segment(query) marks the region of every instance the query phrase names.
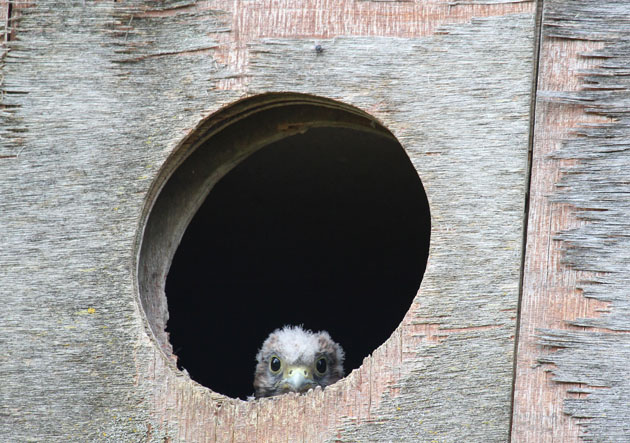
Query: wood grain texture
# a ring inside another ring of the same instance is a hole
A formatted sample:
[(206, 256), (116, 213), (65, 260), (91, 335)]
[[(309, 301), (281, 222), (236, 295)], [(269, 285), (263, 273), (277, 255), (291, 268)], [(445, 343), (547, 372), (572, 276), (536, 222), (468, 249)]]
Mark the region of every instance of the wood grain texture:
[(2, 0), (0, 3), (0, 40), (2, 51), (0, 54), (0, 58), (3, 57), (7, 50), (6, 43), (10, 40), (11, 22), (12, 9), (13, 5), (6, 0)]
[[(175, 2), (45, 2), (24, 10), (18, 33), (2, 66), (4, 103), (14, 111), (0, 115), (2, 149), (20, 155), (0, 160), (0, 224), (3, 314), (0, 318), (1, 364), (0, 433), (11, 440), (82, 441), (505, 441), (509, 433), (511, 387), (526, 175), (534, 20), (534, 3), (472, 2), (460, 5), (443, 2), (347, 2), (206, 2), (199, 4)], [(303, 92), (341, 100), (373, 114), (398, 137), (421, 176), (431, 204), (433, 227), (429, 262), (421, 290), (396, 333), (343, 381), (322, 391), (251, 402), (230, 399), (193, 382), (173, 365), (154, 341), (138, 301), (135, 262), (154, 181), (198, 122), (239, 98), (268, 91)], [(274, 14), (294, 20), (262, 20)], [(304, 31), (288, 25), (307, 22)]]
[(220, 34), (221, 48), (215, 53), (225, 68), (226, 76), (219, 86), (226, 88), (244, 87), (248, 82), (246, 67), (249, 63), (249, 44), (262, 38), (293, 38), (330, 39), (339, 36), (370, 36), (406, 38), (433, 35), (444, 24), (462, 23), (470, 21), (472, 17), (485, 17), (528, 12), (533, 10), (531, 1), (477, 0), (458, 3), (447, 0), (409, 1), (365, 1), (307, 0), (300, 2), (297, 8), (294, 0), (266, 0), (254, 2), (245, 0), (220, 0), (215, 5), (230, 14), (232, 23), (237, 25), (236, 32)]
[[(30, 2), (18, 1), (0, 0), (0, 114), (4, 119), (9, 120), (15, 111), (15, 107), (10, 104), (5, 98), (9, 95), (16, 92), (8, 90), (4, 87), (4, 79), (2, 74), (11, 41), (15, 39), (17, 26), (19, 22), (21, 9), (31, 6)], [(0, 143), (0, 160), (10, 158), (15, 158), (20, 152), (13, 143)], [(0, 127), (0, 137), (7, 142), (11, 139), (19, 139), (19, 130), (7, 129), (12, 126)]]
[(544, 2), (543, 35), (538, 85), (529, 218), (516, 377), (513, 441), (573, 441), (624, 442), (630, 440), (628, 397), (630, 386), (627, 375), (629, 356), (628, 313), (628, 222), (627, 173), (630, 159), (627, 147), (629, 138), (627, 110), (628, 90), (627, 69), (630, 50), (627, 2), (611, 1), (571, 2), (555, 0)]
[[(476, 20), (472, 26), (444, 27), (442, 36), (420, 40), (340, 37), (329, 41), (319, 41), (325, 49), (324, 57), (312, 57), (314, 41), (269, 39), (251, 46), (250, 89), (260, 92), (278, 84), (285, 88), (299, 83), (301, 90), (327, 91), (321, 94), (334, 97), (335, 91), (354, 91), (352, 102), (374, 113), (400, 140), (423, 179), (430, 202), (434, 227), (428, 266), (419, 296), (403, 324), (403, 349), (409, 347), (407, 355), (417, 354), (407, 361), (385, 360), (376, 354), (372, 366), (382, 369), (393, 363), (394, 393), (380, 385), (367, 415), (352, 416), (340, 438), (344, 441), (401, 439), (460, 441), (473, 440), (504, 441), (507, 437), (505, 415), (509, 410), (512, 340), (518, 278), (514, 273), (519, 265), (507, 269), (501, 264), (518, 262), (523, 202), (524, 180), (527, 163), (524, 151), (527, 109), (523, 101), (528, 98), (532, 48), (532, 15), (526, 15), (521, 25), (501, 19)], [(494, 58), (484, 51), (489, 40), (500, 46), (498, 36), (515, 32), (513, 26), (521, 28), (522, 44), (519, 57), (514, 49), (500, 48), (494, 55), (510, 53), (510, 58)], [(416, 336), (417, 343), (405, 338), (417, 327), (419, 335), (426, 324), (434, 325), (437, 338), (432, 341)], [(512, 142), (509, 134), (522, 134), (521, 144)], [(352, 58), (357, 68), (337, 62)], [(489, 109), (487, 100), (507, 106)], [(510, 64), (511, 83), (506, 78), (506, 63)], [(374, 409), (381, 411), (379, 420), (372, 419)], [(507, 85), (522, 84), (519, 93)], [(510, 155), (498, 154), (509, 145)], [(477, 66), (477, 58), (484, 58), (484, 65)], [(356, 84), (367, 86), (356, 90)], [(450, 406), (433, 408), (434, 404)]]
[(31, 1), (13, 0), (0, 0), (0, 61), (7, 50), (7, 43), (15, 38), (17, 26), (19, 22), (21, 9), (26, 8), (32, 5)]

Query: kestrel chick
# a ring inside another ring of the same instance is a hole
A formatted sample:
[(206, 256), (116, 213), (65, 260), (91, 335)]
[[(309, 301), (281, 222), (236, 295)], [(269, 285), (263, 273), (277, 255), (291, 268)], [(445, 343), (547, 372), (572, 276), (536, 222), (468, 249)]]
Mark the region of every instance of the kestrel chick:
[(334, 383), (344, 376), (343, 364), (344, 358), (344, 352), (341, 346), (333, 341), (327, 331), (313, 332), (300, 327), (285, 326), (284, 328), (275, 330), (264, 342), (257, 356), (257, 364), (254, 378), (255, 398), (274, 396), (289, 392), (303, 393), (319, 385), (324, 387)]

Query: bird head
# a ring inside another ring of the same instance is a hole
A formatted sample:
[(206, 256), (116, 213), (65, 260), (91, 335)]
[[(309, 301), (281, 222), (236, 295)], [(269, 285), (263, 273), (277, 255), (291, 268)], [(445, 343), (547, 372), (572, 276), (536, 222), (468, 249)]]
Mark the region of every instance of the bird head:
[(316, 333), (299, 327), (284, 326), (284, 328), (275, 330), (264, 342), (257, 356), (257, 363), (254, 380), (255, 398), (274, 396), (289, 392), (303, 393), (317, 386), (325, 387), (341, 379), (344, 374), (343, 368), (344, 352), (340, 345), (334, 342), (326, 331), (321, 331)]

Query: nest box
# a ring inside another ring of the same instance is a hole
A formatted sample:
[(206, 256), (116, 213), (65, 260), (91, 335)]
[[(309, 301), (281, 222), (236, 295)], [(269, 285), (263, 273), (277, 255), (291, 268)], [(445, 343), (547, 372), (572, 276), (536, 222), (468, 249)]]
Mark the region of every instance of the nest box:
[[(630, 340), (628, 190), (628, 116), (629, 5), (609, 0), (575, 2), (413, 0), (109, 1), (22, 2), (0, 0), (0, 259), (2, 298), (0, 385), (0, 432), (7, 441), (171, 441), (175, 442), (374, 441), (498, 442), (509, 441), (628, 441)], [(251, 400), (256, 353), (267, 334), (287, 323), (327, 331), (346, 351), (346, 377), (322, 390)]]

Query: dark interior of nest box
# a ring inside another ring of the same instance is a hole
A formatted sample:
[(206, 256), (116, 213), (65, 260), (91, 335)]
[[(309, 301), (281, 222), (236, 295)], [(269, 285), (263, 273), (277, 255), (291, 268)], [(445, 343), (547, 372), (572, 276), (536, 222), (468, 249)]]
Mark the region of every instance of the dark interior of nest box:
[[(167, 332), (180, 369), (186, 369), (192, 379), (222, 394), (243, 398), (251, 394), (256, 352), (270, 332), (286, 324), (300, 325), (313, 330), (327, 330), (346, 352), (346, 374), (361, 365), (365, 357), (387, 340), (403, 318), (417, 293), (427, 262), (430, 232), (429, 206), (422, 184), (404, 149), (387, 130), (370, 125), (340, 124), (338, 119), (325, 121), (330, 112), (313, 109), (312, 123), (287, 136), (275, 137), (239, 161), (213, 184), (184, 231), (167, 274), (165, 289), (168, 308)], [(289, 106), (274, 110), (278, 118), (297, 112)], [(205, 144), (212, 144), (212, 136)]]

